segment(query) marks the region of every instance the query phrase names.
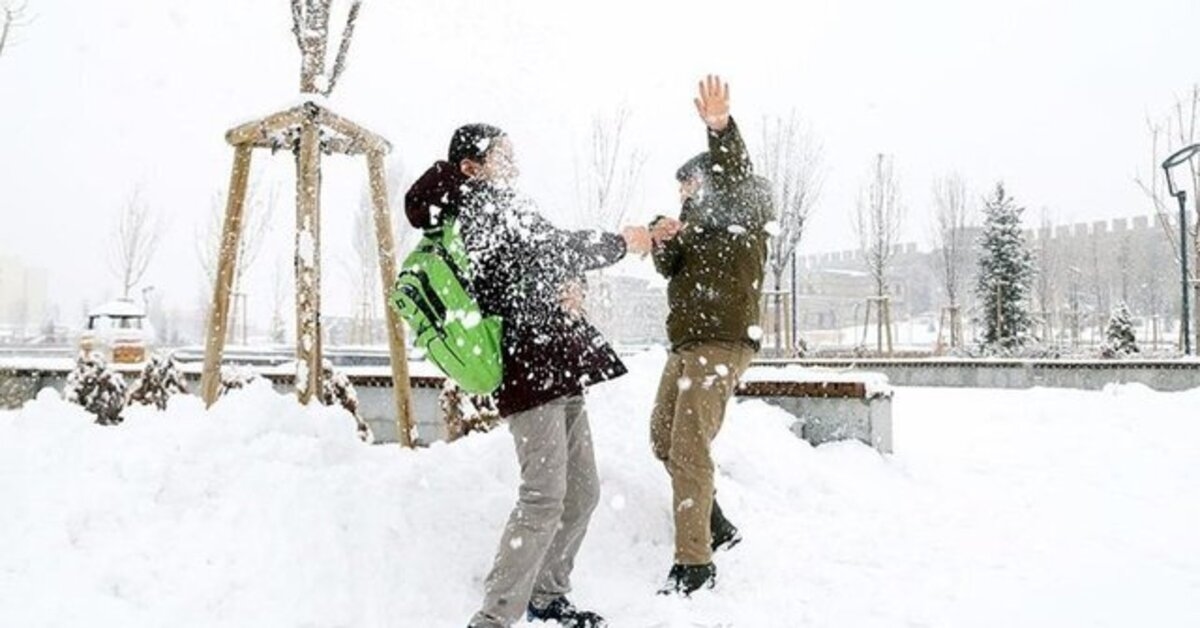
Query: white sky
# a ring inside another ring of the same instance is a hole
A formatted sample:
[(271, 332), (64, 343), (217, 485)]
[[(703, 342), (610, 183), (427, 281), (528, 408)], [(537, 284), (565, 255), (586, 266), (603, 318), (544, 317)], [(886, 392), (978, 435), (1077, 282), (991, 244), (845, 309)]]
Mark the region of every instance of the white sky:
[[(586, 137), (591, 116), (624, 105), (633, 110), (633, 143), (649, 154), (638, 217), (674, 211), (673, 168), (703, 147), (703, 131), (690, 102), (697, 77), (714, 70), (732, 82), (733, 108), (754, 147), (762, 116), (799, 110), (825, 144), (826, 190), (801, 249), (816, 252), (850, 247), (849, 212), (875, 152), (894, 153), (909, 214), (909, 238), (923, 240), (932, 178), (950, 170), (962, 172), (977, 194), (1001, 178), (1020, 202), (1069, 222), (1150, 212), (1132, 179), (1150, 161), (1145, 116), (1159, 116), (1200, 74), (1183, 59), (1195, 55), (1194, 25), (1200, 22), (1200, 4), (1194, 0), (1094, 1), (845, 0), (814, 2), (658, 2), (623, 0), (589, 3), (542, 0), (366, 0), (347, 71), (332, 101), (334, 108), (388, 137), (411, 172), (442, 156), (452, 129), (467, 121), (491, 121), (509, 130), (522, 163), (525, 185), (550, 215), (574, 202), (572, 155)], [(226, 185), (233, 151), (222, 140), (229, 125), (284, 107), (297, 93), (298, 65), (287, 0), (28, 0), (34, 21), (0, 60), (0, 250), (50, 272), (52, 298), (70, 319), (85, 298), (94, 304), (119, 292), (104, 238), (133, 188), (171, 221), (157, 264), (145, 280), (177, 307), (191, 307), (206, 293), (193, 240), (217, 188)], [(325, 177), (325, 311), (343, 315), (352, 309), (349, 280), (340, 261), (351, 259), (350, 230), (366, 167), (347, 158), (330, 158)], [(274, 260), (291, 246), (291, 158), (257, 153), (255, 174), (282, 192), (273, 240), (249, 274), (252, 316), (263, 317)]]

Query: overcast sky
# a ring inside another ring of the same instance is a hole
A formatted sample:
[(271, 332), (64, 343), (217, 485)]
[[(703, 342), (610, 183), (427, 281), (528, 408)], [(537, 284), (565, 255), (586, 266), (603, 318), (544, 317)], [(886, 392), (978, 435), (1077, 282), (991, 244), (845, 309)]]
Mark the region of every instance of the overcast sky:
[[(1033, 214), (1045, 207), (1062, 222), (1150, 213), (1132, 178), (1150, 162), (1145, 117), (1164, 115), (1174, 98), (1197, 80), (1195, 26), (1200, 20), (1197, 1), (885, 0), (692, 2), (511, 0), (365, 1), (347, 72), (332, 99), (334, 108), (391, 139), (400, 165), (417, 172), (443, 154), (451, 131), (465, 121), (490, 121), (510, 131), (524, 172), (523, 184), (551, 217), (575, 202), (572, 163), (593, 114), (626, 106), (633, 112), (631, 141), (648, 154), (637, 217), (674, 211), (673, 168), (703, 147), (704, 134), (691, 103), (696, 80), (706, 72), (720, 72), (733, 86), (733, 109), (754, 148), (763, 116), (798, 110), (825, 146), (826, 186), (801, 250), (817, 252), (851, 247), (850, 210), (876, 152), (894, 154), (909, 218), (908, 239), (925, 241), (931, 182), (939, 174), (958, 170), (978, 195), (1000, 178)], [(287, 0), (27, 0), (34, 19), (0, 60), (0, 249), (50, 273), (53, 300), (73, 317), (83, 299), (96, 303), (119, 293), (105, 241), (120, 207), (134, 189), (170, 221), (156, 265), (146, 280), (174, 306), (191, 307), (206, 293), (194, 240), (218, 188), (226, 186), (233, 153), (222, 137), (232, 124), (271, 112), (292, 103), (298, 90), (298, 63)], [(325, 178), (326, 311), (350, 313), (350, 230), (366, 167), (350, 158), (329, 158)], [(278, 185), (283, 199), (271, 241), (249, 276), (253, 315), (264, 316), (274, 260), (288, 255), (292, 220), (290, 158), (258, 153), (254, 173), (264, 189)]]

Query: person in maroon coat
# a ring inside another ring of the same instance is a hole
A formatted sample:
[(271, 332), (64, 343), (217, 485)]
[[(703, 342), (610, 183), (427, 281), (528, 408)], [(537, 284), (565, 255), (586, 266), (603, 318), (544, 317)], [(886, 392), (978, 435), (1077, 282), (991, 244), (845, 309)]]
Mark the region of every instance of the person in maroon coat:
[(574, 561), (600, 493), (583, 393), (589, 385), (626, 374), (625, 366), (602, 335), (582, 315), (582, 287), (585, 272), (614, 264), (629, 252), (647, 254), (652, 241), (645, 227), (626, 227), (621, 234), (590, 230), (572, 231), (556, 228), (513, 186), (518, 174), (510, 140), (499, 128), (474, 123), (457, 129), (451, 141), (446, 161), (436, 162), (406, 193), (406, 214), (415, 228), (438, 228), (452, 218), (460, 230), (470, 263), (468, 288), (485, 314), (502, 318), (503, 382), (495, 394), (499, 413), (508, 420), (521, 470), (520, 496), (505, 528), (487, 585), (482, 609), (471, 619), (471, 627), (506, 627), (523, 618), (557, 620), (562, 626), (585, 627), (604, 625), (598, 614), (577, 609), (567, 600)]

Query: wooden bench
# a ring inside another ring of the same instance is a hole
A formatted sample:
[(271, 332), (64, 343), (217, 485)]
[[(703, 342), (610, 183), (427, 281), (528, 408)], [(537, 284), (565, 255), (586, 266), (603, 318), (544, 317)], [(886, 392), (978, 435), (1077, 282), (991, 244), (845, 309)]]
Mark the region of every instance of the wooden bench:
[(737, 396), (743, 398), (758, 398), (783, 409), (797, 418), (791, 429), (796, 435), (815, 445), (839, 440), (856, 439), (884, 453), (893, 453), (893, 435), (891, 409), (892, 392), (885, 376), (877, 373), (836, 371), (824, 369), (753, 365), (744, 378), (737, 391)]

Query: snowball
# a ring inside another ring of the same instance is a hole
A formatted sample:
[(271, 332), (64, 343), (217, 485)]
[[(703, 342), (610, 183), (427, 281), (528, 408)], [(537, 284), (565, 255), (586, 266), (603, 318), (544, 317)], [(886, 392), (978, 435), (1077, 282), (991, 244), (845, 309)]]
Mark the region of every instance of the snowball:
[(747, 333), (749, 337), (753, 340), (760, 340), (763, 335), (763, 331), (761, 327), (757, 325), (753, 325), (747, 328)]

